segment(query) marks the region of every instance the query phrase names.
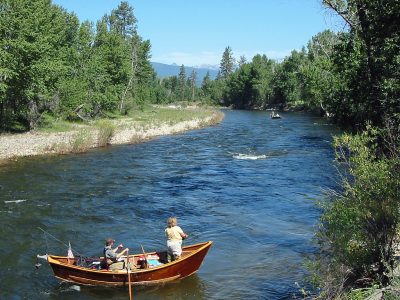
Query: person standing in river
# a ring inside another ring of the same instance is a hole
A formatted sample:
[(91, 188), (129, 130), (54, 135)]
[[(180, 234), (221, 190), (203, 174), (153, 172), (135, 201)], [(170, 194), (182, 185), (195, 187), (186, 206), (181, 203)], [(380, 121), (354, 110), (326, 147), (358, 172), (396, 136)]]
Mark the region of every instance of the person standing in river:
[(178, 226), (178, 222), (176, 217), (169, 217), (167, 223), (167, 229), (166, 227), (165, 232), (167, 239), (167, 244), (168, 252), (167, 250), (168, 258), (168, 262), (170, 262), (179, 259), (182, 253), (182, 240), (187, 238), (189, 236)]

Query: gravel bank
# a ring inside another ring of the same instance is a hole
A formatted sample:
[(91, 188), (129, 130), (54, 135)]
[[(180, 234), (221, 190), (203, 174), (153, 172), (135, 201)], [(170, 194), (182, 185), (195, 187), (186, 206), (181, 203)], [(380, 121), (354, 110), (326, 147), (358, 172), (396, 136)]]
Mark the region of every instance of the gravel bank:
[[(86, 127), (82, 126), (82, 128), (66, 132), (49, 133), (39, 132), (31, 132), (20, 134), (6, 134), (0, 135), (0, 162), (5, 162), (11, 159), (15, 159), (19, 157), (31, 156), (49, 154), (63, 154), (82, 151), (75, 151), (73, 145), (80, 131)], [(212, 116), (204, 119), (193, 119), (189, 121), (184, 121), (174, 124), (145, 125), (126, 119), (113, 122), (116, 128), (114, 133), (109, 142), (110, 145), (135, 143), (142, 142), (160, 136), (174, 134), (190, 130), (202, 128), (220, 122), (223, 118), (223, 114), (219, 112), (215, 112)], [(87, 142), (86, 149), (99, 147), (98, 138), (99, 130), (95, 128), (89, 127), (86, 129), (87, 135)]]

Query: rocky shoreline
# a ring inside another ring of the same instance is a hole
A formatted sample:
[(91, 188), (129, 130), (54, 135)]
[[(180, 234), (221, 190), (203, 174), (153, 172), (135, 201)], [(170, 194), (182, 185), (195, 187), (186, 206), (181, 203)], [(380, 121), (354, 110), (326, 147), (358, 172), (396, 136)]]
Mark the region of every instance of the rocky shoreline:
[[(81, 152), (85, 151), (76, 151), (73, 145), (79, 134), (84, 130), (87, 138), (86, 144), (83, 150), (105, 146), (99, 142), (99, 129), (84, 126), (80, 126), (73, 130), (65, 132), (46, 133), (44, 132), (30, 132), (19, 134), (4, 134), (0, 135), (0, 163), (6, 163), (7, 161), (14, 160), (21, 157), (51, 154), (63, 154)], [(223, 113), (217, 111), (204, 119), (196, 118), (187, 121), (183, 121), (173, 124), (165, 123), (153, 125), (145, 125), (138, 122), (127, 119), (112, 121), (113, 125), (115, 129), (107, 144), (112, 145), (137, 143), (145, 141), (159, 136), (175, 134), (190, 130), (203, 128), (220, 122), (224, 117)]]

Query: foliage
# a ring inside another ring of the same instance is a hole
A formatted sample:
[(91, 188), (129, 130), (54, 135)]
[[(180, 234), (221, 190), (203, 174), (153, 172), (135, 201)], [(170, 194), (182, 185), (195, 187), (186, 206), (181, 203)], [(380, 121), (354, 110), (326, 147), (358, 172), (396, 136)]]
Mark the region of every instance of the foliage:
[(178, 89), (181, 101), (185, 100), (186, 88), (186, 71), (184, 65), (181, 65), (178, 77)]
[(277, 70), (277, 74), (274, 78), (274, 102), (279, 103), (284, 106), (287, 106), (300, 100), (304, 100), (303, 90), (302, 88), (304, 81), (304, 76), (302, 72), (303, 67), (306, 63), (307, 58), (305, 49), (303, 48), (300, 52), (296, 51), (292, 51), (291, 55), (284, 60)]
[(220, 65), (220, 69), (221, 75), (223, 79), (227, 79), (233, 72), (234, 71), (235, 59), (234, 59), (232, 50), (229, 46), (227, 47), (226, 47), (223, 53)]
[[(367, 130), (361, 134), (353, 135), (346, 134), (335, 138), (335, 144), (337, 151), (337, 160), (348, 173), (343, 178), (343, 190), (341, 194), (335, 193), (325, 204), (319, 232), (319, 240), (321, 247), (329, 252), (329, 257), (326, 261), (320, 260), (321, 264), (318, 272), (325, 275), (322, 281), (325, 285), (340, 287), (359, 286), (368, 286), (375, 282), (382, 286), (390, 282), (387, 275), (394, 265), (394, 259), (393, 254), (398, 242), (397, 238), (400, 222), (400, 204), (398, 200), (400, 195), (400, 181), (398, 175), (400, 170), (399, 139), (399, 128), (387, 128), (382, 130), (368, 126)], [(324, 270), (329, 269), (330, 279), (326, 275)], [(344, 284), (337, 284), (338, 280)]]
[(151, 47), (149, 41), (143, 41), (136, 31), (136, 19), (133, 13), (133, 9), (125, 0), (117, 8), (97, 22), (95, 30), (90, 22), (80, 23), (76, 16), (67, 12), (59, 6), (52, 4), (50, 0), (3, 0), (0, 9), (0, 125), (2, 131), (12, 130), (18, 127), (33, 129), (42, 124), (41, 119), (47, 115), (69, 120), (87, 120), (118, 109), (123, 113), (146, 100), (151, 101), (155, 98), (149, 90), (154, 84), (155, 76), (149, 61)]
[(335, 74), (344, 81), (332, 95), (332, 103), (329, 103), (329, 109), (334, 112), (338, 121), (351, 125), (355, 124), (359, 127), (364, 126), (367, 120), (378, 126), (383, 126), (385, 118), (399, 117), (400, 84), (398, 79), (400, 75), (400, 25), (398, 21), (400, 14), (400, 3), (395, 0), (383, 1), (373, 0), (369, 1), (357, 0), (346, 1), (342, 0), (323, 0), (324, 4), (331, 8), (349, 24), (350, 30), (349, 35), (343, 35), (334, 55)]
[(263, 55), (255, 55), (249, 63), (243, 56), (236, 60), (230, 46), (226, 47), (222, 55), (219, 75), (215, 81), (205, 76), (201, 88), (194, 85), (196, 74), (190, 74), (189, 79), (182, 64), (179, 75), (164, 79), (157, 78), (150, 64), (151, 43), (139, 36), (133, 7), (125, 0), (97, 22), (96, 26), (88, 21), (80, 23), (76, 16), (53, 4), (48, 0), (4, 0), (0, 7), (0, 130), (32, 129), (42, 124), (41, 119), (46, 115), (68, 120), (88, 120), (113, 112), (128, 114), (130, 110), (142, 109), (146, 103), (170, 103), (189, 99), (215, 105), (221, 104), (235, 108), (260, 109), (271, 107), (303, 109), (325, 112), (339, 124), (362, 128), (369, 119), (374, 125), (382, 125), (384, 118), (400, 117), (399, 112), (399, 35), (399, 3), (395, 0), (388, 1), (381, 5), (381, 1), (341, 0), (322, 0), (324, 4), (342, 16), (349, 27), (349, 32), (337, 34), (327, 31), (318, 34), (300, 51), (294, 51), (281, 62), (274, 61)]
[(304, 82), (303, 89), (303, 95), (306, 107), (311, 110), (316, 110), (320, 108), (324, 111), (327, 104), (331, 99), (332, 90), (334, 90), (338, 84), (339, 78), (333, 73), (333, 62), (332, 58), (334, 53), (334, 48), (339, 41), (339, 36), (331, 31), (327, 30), (312, 37), (307, 46), (307, 61), (305, 62), (300, 70), (303, 75)]
[(272, 96), (272, 80), (276, 63), (268, 58), (264, 55), (255, 55), (250, 63), (245, 63), (243, 57), (240, 66), (227, 78), (219, 81), (224, 84), (223, 93), (223, 101), (225, 105), (240, 109), (247, 108), (265, 108), (268, 104)]
[(63, 10), (53, 5), (47, 0), (39, 0), (29, 1), (17, 0), (13, 1), (5, 0), (2, 3), (0, 23), (0, 58), (2, 62), (1, 68), (2, 72), (1, 77), (0, 123), (3, 129), (10, 126), (15, 121), (30, 128), (36, 127), (42, 114), (54, 101), (54, 90), (60, 78), (67, 73), (66, 62), (68, 55), (69, 35), (70, 29), (77, 25), (77, 19), (75, 15), (67, 13)]
[(49, 114), (43, 114), (41, 119), (40, 121), (40, 125), (39, 130), (43, 132), (63, 132), (68, 131), (73, 129), (73, 124), (67, 121), (60, 119), (55, 118), (53, 115)]
[[(399, 54), (400, 25), (397, 21), (400, 13), (400, 2), (392, 1), (333, 0), (323, 0), (324, 4), (341, 16), (349, 28), (349, 32), (340, 34), (334, 43), (328, 61), (323, 62), (329, 70), (326, 92), (321, 97), (324, 108), (329, 111), (337, 123), (361, 130), (355, 135), (346, 134), (335, 138), (338, 160), (349, 173), (344, 176), (341, 193), (335, 193), (325, 204), (318, 235), (322, 253), (316, 263), (315, 273), (316, 283), (322, 290), (320, 298), (351, 299), (364, 296), (362, 291), (373, 291), (374, 289), (396, 284), (391, 273), (395, 266), (394, 251), (400, 242), (398, 237), (400, 217), (399, 211), (400, 183), (399, 178), (400, 164), (399, 143), (400, 139), (399, 116)], [(395, 288), (389, 288), (384, 299), (398, 296)]]

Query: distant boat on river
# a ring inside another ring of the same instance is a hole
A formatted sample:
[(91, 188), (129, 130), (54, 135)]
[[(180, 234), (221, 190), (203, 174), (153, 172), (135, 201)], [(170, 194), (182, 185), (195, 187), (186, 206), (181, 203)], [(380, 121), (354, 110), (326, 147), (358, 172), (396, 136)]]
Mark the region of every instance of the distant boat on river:
[(273, 119), (281, 119), (281, 116), (277, 113), (273, 111), (272, 111), (270, 115), (270, 118)]
[(83, 285), (120, 286), (128, 285), (128, 281), (132, 285), (154, 285), (184, 278), (194, 274), (199, 268), (212, 244), (212, 241), (182, 247), (183, 252), (180, 259), (171, 262), (167, 262), (167, 251), (129, 255), (129, 264), (134, 267), (129, 271), (127, 269), (115, 270), (99, 269), (101, 258), (85, 259), (78, 257), (72, 259), (65, 256), (48, 255), (47, 260), (53, 270), (55, 277), (61, 280), (78, 284)]

